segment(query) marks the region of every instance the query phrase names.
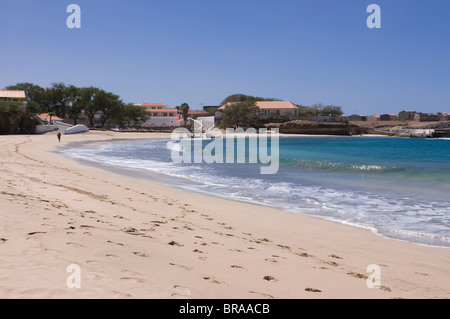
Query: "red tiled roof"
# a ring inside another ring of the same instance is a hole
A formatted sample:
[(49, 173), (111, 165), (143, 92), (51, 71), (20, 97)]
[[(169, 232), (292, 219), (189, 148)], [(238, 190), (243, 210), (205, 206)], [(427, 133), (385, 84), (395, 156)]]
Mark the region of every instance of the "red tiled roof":
[(191, 110), (187, 112), (189, 113), (187, 114), (192, 115), (209, 114), (209, 113), (203, 110)]
[[(50, 120), (50, 118), (49, 113), (42, 113), (44, 114), (40, 114), (39, 117), (41, 118)], [(64, 120), (56, 116), (52, 116), (52, 121), (62, 121)]]

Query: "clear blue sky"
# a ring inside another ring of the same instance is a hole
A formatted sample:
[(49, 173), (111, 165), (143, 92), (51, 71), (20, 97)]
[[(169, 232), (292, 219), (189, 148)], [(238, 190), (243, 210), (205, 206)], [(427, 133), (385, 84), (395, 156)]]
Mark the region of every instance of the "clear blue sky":
[[(233, 0), (0, 0), (0, 31), (1, 35), (0, 56), (0, 88), (19, 82), (31, 82), (45, 87), (58, 81), (79, 86), (96, 86), (120, 95), (126, 103), (159, 102), (175, 106), (187, 101), (193, 109), (200, 109), (202, 104), (217, 105), (228, 95), (236, 93), (278, 98), (306, 105), (320, 102), (342, 106), (346, 114), (396, 113), (404, 109), (427, 112), (450, 111), (450, 1), (442, 0)], [(366, 27), (366, 7), (372, 3), (379, 4), (382, 11), (382, 28), (375, 30)], [(82, 29), (68, 29), (66, 7), (72, 3), (81, 5)]]

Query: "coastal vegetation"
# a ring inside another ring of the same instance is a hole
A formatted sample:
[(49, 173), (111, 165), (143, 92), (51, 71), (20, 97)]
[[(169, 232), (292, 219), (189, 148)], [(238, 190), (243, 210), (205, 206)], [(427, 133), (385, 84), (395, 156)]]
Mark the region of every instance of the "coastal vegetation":
[(179, 106), (176, 107), (177, 110), (182, 112), (183, 119), (184, 121), (184, 125), (186, 126), (188, 118), (189, 109), (190, 109), (189, 105), (186, 103), (184, 103)]
[(220, 123), (220, 127), (225, 128), (229, 128), (246, 127), (250, 127), (255, 125), (257, 121), (256, 115), (259, 108), (256, 104), (256, 100), (247, 100), (245, 101), (237, 102), (228, 106), (223, 112), (223, 116)]
[[(229, 127), (249, 127), (261, 124), (256, 115), (259, 109), (255, 102), (264, 101), (281, 101), (280, 99), (272, 98), (265, 98), (242, 94), (234, 94), (227, 97), (222, 101), (221, 105), (229, 104), (223, 113), (223, 116), (220, 123), (220, 127), (224, 128)], [(342, 107), (333, 105), (326, 105), (319, 103), (311, 106), (306, 106), (297, 104), (293, 104), (299, 108), (299, 118), (310, 118), (316, 116), (335, 116), (337, 117), (343, 115)]]
[(30, 133), (34, 131), (36, 125), (41, 123), (40, 122), (39, 118), (32, 113), (30, 109), (26, 107), (24, 103), (19, 101), (0, 101), (0, 134)]
[(94, 127), (96, 122), (98, 122), (98, 127), (105, 127), (106, 123), (110, 123), (120, 126), (136, 126), (147, 120), (147, 114), (143, 108), (124, 103), (119, 96), (115, 94), (96, 87), (77, 87), (73, 85), (67, 85), (63, 83), (53, 83), (50, 87), (44, 88), (31, 83), (19, 83), (6, 87), (6, 90), (21, 90), (25, 91), (28, 111), (31, 113), (52, 113), (57, 117), (70, 119), (75, 125), (80, 121), (86, 121), (90, 127)]

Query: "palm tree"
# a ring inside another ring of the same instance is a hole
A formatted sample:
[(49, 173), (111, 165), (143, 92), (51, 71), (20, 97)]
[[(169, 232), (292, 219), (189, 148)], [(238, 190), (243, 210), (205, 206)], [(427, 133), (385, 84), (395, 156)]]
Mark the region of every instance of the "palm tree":
[(184, 124), (185, 127), (187, 123), (188, 114), (189, 110), (189, 105), (186, 103), (184, 103), (179, 106), (176, 107), (177, 110), (182, 112), (183, 116)]
[(56, 116), (57, 115), (53, 112), (49, 112), (51, 113), (48, 113), (49, 118), (50, 116), (49, 121), (49, 125), (51, 125), (52, 121), (52, 117)]

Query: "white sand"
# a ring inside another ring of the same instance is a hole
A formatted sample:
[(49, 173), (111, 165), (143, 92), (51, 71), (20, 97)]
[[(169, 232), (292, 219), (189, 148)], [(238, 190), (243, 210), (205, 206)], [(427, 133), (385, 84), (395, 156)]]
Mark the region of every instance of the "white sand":
[[(40, 136), (0, 136), (0, 189), (0, 298), (450, 298), (450, 250), (427, 247), (381, 238), (367, 231), (313, 218), (288, 213), (275, 209), (209, 197), (168, 188), (156, 183), (121, 176), (83, 165), (49, 152), (58, 142), (54, 133)], [(162, 134), (126, 134), (99, 132), (81, 135), (63, 136), (61, 143), (118, 138), (150, 138)], [(369, 264), (379, 265), (381, 270), (381, 288), (368, 289), (366, 282), (366, 270)], [(81, 289), (69, 289), (65, 283), (69, 275), (65, 268), (75, 263), (81, 268)]]

